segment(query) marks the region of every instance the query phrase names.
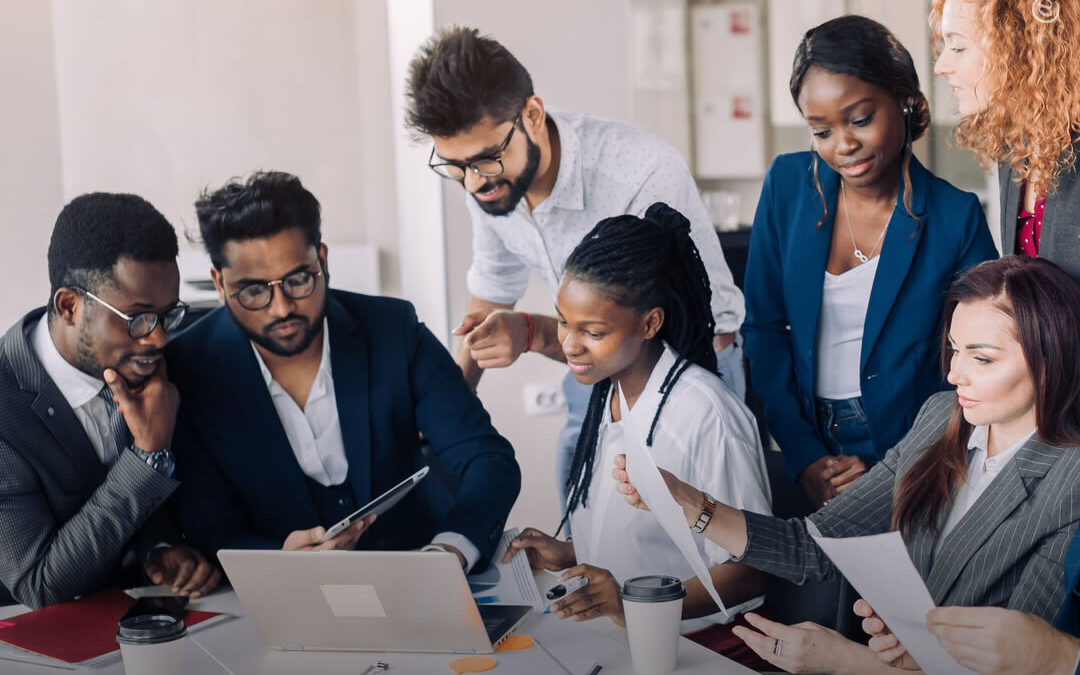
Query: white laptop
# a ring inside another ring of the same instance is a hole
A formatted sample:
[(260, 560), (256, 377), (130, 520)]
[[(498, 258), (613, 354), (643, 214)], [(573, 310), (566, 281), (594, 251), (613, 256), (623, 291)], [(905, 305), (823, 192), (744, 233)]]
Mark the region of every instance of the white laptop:
[(262, 643), (268, 647), (286, 650), (337, 650), (472, 653), (490, 653), (532, 610), (531, 606), (476, 605), (456, 555), (446, 552), (221, 550), (217, 555)]

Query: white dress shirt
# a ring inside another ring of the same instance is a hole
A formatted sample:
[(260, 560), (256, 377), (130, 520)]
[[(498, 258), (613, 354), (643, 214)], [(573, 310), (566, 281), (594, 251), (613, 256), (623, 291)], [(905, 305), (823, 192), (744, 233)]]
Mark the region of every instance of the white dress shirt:
[(743, 295), (734, 284), (709, 215), (684, 160), (670, 144), (632, 125), (549, 108), (548, 115), (558, 131), (560, 150), (558, 174), (551, 194), (531, 212), (524, 197), (513, 212), (505, 216), (491, 216), (482, 210), (471, 195), (465, 195), (473, 226), (473, 259), (467, 275), (467, 287), (472, 296), (492, 302), (511, 304), (523, 297), (530, 270), (537, 274), (556, 296), (565, 261), (584, 236), (602, 219), (623, 214), (643, 215), (652, 202), (663, 201), (679, 211), (691, 221), (691, 233), (711, 281), (713, 311), (718, 334), (737, 331), (745, 316)]
[[(322, 334), (322, 350), (319, 368), (303, 409), (273, 377), (253, 342), (252, 348), (276, 410), (299, 466), (306, 476), (324, 486), (340, 485), (346, 480), (349, 468), (338, 414), (330, 354), (329, 326), (324, 318)], [(458, 549), (466, 558), (466, 570), (471, 569), (479, 558), (479, 552), (475, 545), (460, 533), (442, 532), (435, 536), (431, 543), (450, 545)]]
[(111, 439), (108, 404), (97, 395), (105, 385), (105, 381), (88, 375), (69, 363), (61, 356), (52, 340), (48, 327), (47, 311), (32, 331), (32, 347), (40, 363), (74, 412), (102, 464), (110, 468), (120, 456), (115, 449), (106, 445), (105, 439)]
[(875, 257), (837, 276), (825, 271), (817, 341), (817, 355), (815, 393), (818, 397), (830, 399), (848, 399), (861, 395), (860, 374), (863, 331), (874, 281), (880, 256)]
[[(653, 445), (648, 449), (657, 465), (733, 507), (770, 515), (771, 497), (757, 425), (749, 410), (717, 376), (694, 364), (686, 370), (668, 396), (653, 434)], [(616, 454), (625, 453), (625, 420), (611, 421), (609, 394), (600, 428), (597, 453), (586, 507), (579, 506), (570, 518), (577, 561), (609, 570), (620, 583), (637, 576), (656, 574), (673, 575), (685, 580), (694, 576), (693, 570), (652, 513), (630, 506), (616, 490), (610, 474)], [(660, 387), (677, 357), (667, 344), (643, 391), (629, 411), (639, 429), (649, 429), (662, 396)], [(728, 561), (731, 553), (703, 537), (695, 537), (698, 547), (710, 566)], [(683, 621), (683, 633), (724, 620), (718, 612), (705, 620)], [(745, 611), (762, 604), (760, 597), (730, 610)]]
[(994, 479), (1011, 460), (1019, 450), (1035, 432), (1034, 428), (1016, 443), (988, 458), (988, 426), (980, 425), (974, 428), (969, 439), (968, 448), (975, 451), (972, 455), (965, 482), (958, 490), (951, 506), (948, 517), (935, 544), (935, 557), (941, 548), (943, 541), (991, 484)]

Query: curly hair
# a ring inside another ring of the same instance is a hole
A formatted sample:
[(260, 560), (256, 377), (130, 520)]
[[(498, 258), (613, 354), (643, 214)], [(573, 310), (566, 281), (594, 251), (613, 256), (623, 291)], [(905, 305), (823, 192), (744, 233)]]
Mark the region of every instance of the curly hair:
[[(1007, 162), (1016, 174), (1018, 182), (1026, 180), (1039, 195), (1055, 189), (1058, 178), (1072, 167), (1076, 159), (1073, 145), (1080, 134), (1080, 46), (1080, 3), (1070, 0), (1053, 2), (1057, 18), (1047, 22), (1036, 16), (1030, 0), (963, 0), (972, 3), (979, 32), (977, 38), (985, 55), (988, 104), (985, 110), (965, 117), (958, 124), (955, 134), (956, 145), (973, 151), (985, 171)], [(936, 59), (942, 48), (941, 19), (945, 0), (934, 0), (930, 17)]]

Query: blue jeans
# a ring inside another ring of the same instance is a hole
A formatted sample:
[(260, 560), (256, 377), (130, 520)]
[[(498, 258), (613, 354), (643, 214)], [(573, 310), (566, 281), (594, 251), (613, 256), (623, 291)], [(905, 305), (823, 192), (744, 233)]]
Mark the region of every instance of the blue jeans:
[(869, 424), (861, 403), (861, 396), (848, 399), (834, 399), (816, 398), (815, 403), (819, 433), (828, 450), (835, 455), (851, 455), (863, 457), (870, 463), (876, 462), (878, 458), (871, 435)]
[[(561, 504), (565, 504), (568, 496), (566, 484), (571, 468), (573, 455), (588, 406), (592, 387), (578, 383), (573, 377), (572, 373), (567, 372), (562, 385), (567, 408), (567, 420), (559, 435), (556, 463), (556, 480)], [(734, 343), (717, 354), (717, 372), (741, 401), (745, 401), (746, 387), (745, 371), (742, 364), (743, 355), (741, 334), (736, 333)]]

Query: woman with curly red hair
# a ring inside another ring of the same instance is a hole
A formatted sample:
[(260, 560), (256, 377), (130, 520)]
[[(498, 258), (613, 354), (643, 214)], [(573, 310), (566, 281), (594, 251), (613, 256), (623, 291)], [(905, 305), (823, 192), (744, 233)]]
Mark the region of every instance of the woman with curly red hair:
[(930, 20), (939, 54), (934, 71), (949, 80), (962, 118), (955, 132), (958, 146), (972, 150), (985, 170), (997, 165), (1001, 187), (1001, 226), (1003, 254), (1015, 253), (1049, 259), (1080, 281), (1080, 231), (1073, 222), (1080, 212), (1080, 178), (1076, 160), (1080, 147), (1080, 13), (1080, 3), (1070, 0), (934, 0)]

